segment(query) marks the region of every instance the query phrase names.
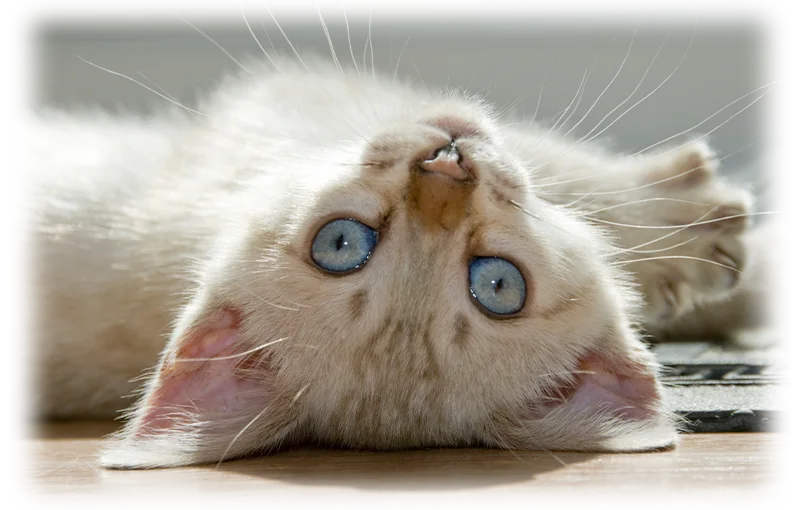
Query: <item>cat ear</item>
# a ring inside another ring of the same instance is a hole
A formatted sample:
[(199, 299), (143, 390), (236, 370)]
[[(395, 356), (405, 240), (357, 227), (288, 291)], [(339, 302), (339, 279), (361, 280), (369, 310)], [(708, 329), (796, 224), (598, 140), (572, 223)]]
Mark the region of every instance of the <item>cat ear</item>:
[(248, 350), (243, 338), (241, 311), (233, 307), (223, 306), (206, 309), (195, 316), (189, 311), (178, 325), (164, 352), (160, 363), (145, 389), (143, 397), (130, 414), (128, 424), (110, 443), (100, 457), (104, 467), (131, 468), (173, 466), (217, 461), (243, 455), (265, 445), (270, 437), (275, 438), (278, 429), (284, 428), (275, 388), (276, 368), (272, 365), (267, 345)]
[(573, 450), (598, 451), (646, 451), (674, 445), (678, 438), (673, 415), (665, 409), (660, 382), (656, 378), (657, 366), (647, 352), (638, 352), (633, 356), (607, 352), (594, 351), (581, 356), (572, 379), (552, 389), (544, 405), (536, 405), (524, 418), (524, 431), (518, 431), (514, 434), (518, 439), (531, 438), (528, 447)]

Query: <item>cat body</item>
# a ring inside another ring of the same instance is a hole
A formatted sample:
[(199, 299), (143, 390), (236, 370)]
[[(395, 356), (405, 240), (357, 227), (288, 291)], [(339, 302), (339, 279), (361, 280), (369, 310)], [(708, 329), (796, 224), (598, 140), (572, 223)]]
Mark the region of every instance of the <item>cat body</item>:
[[(675, 420), (664, 408), (656, 363), (642, 340), (641, 326), (663, 331), (703, 303), (728, 299), (745, 266), (746, 249), (741, 236), (747, 227), (751, 196), (719, 179), (713, 154), (702, 139), (645, 155), (625, 156), (524, 123), (501, 119), (480, 99), (453, 92), (428, 92), (394, 80), (338, 70), (331, 63), (309, 59), (249, 65), (243, 75), (228, 79), (194, 111), (175, 111), (152, 119), (46, 113), (39, 121), (35, 198), (37, 342), (34, 348), (40, 417), (114, 417), (145, 372), (148, 376), (124, 430), (108, 446), (101, 460), (109, 467), (155, 467), (219, 461), (302, 441), (374, 449), (475, 445), (515, 448), (632, 451), (670, 446), (677, 440)], [(331, 271), (317, 260), (316, 241), (338, 219), (372, 234), (377, 241), (360, 264), (346, 271)], [(521, 306), (511, 314), (498, 314), (487, 308), (471, 277), (483, 259), (518, 269)]]

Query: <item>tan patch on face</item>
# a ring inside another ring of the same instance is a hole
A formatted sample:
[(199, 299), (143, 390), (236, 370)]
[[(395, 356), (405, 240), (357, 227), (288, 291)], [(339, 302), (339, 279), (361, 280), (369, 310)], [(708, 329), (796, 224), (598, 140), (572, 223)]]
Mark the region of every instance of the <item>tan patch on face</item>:
[(473, 181), (458, 181), (449, 177), (433, 173), (424, 172), (413, 168), (411, 174), (410, 187), (407, 199), (409, 210), (414, 213), (425, 230), (434, 230), (438, 229), (451, 230), (455, 229), (466, 216), (475, 186)]
[(357, 319), (363, 314), (367, 301), (367, 292), (363, 290), (359, 290), (350, 297), (348, 302), (350, 314), (353, 319)]
[(439, 365), (436, 359), (436, 355), (431, 337), (431, 333), (432, 317), (428, 317), (424, 329), (422, 336), (422, 340), (425, 351), (425, 368), (423, 371), (423, 378), (429, 380), (439, 379), (441, 376)]
[(454, 332), (453, 343), (463, 349), (466, 345), (469, 339), (471, 332), (471, 326), (467, 318), (464, 314), (459, 313), (456, 318), (454, 325)]

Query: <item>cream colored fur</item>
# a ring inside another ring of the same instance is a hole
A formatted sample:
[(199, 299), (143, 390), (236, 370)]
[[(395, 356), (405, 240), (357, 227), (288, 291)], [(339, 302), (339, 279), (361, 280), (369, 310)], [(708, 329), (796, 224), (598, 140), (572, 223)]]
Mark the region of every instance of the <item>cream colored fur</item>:
[[(113, 467), (163, 466), (215, 461), (302, 441), (378, 449), (483, 443), (501, 447), (633, 451), (675, 444), (674, 422), (656, 397), (650, 418), (630, 421), (604, 414), (604, 409), (559, 407), (543, 413), (553, 390), (574, 380), (579, 359), (587, 352), (602, 352), (612, 363), (633, 364), (651, 378), (658, 370), (640, 335), (640, 324), (664, 329), (702, 302), (723, 298), (746, 258), (740, 236), (748, 222), (726, 216), (746, 215), (751, 205), (748, 193), (725, 184), (716, 174), (713, 154), (701, 139), (642, 156), (625, 156), (533, 127), (510, 126), (476, 98), (427, 92), (383, 78), (340, 76), (335, 67), (306, 60), (312, 70), (282, 60), (280, 74), (267, 65), (247, 64), (255, 74), (230, 79), (196, 109), (203, 115), (179, 112), (152, 118), (43, 114), (39, 123), (35, 195), (37, 342), (34, 348), (39, 416), (65, 418), (110, 417), (134, 402), (122, 399), (139, 385), (130, 381), (156, 366), (143, 391), (151, 396), (162, 371), (169, 370), (188, 331), (220, 306), (234, 306), (243, 313), (241, 352), (279, 339), (267, 352), (280, 371), (254, 380), (266, 389), (249, 394), (248, 414), (201, 416), (160, 435), (135, 435), (143, 423), (146, 404), (133, 409), (127, 430), (107, 449), (102, 462)], [(479, 172), (469, 218), (446, 230), (420, 231), (403, 197), (417, 153), (443, 132), (424, 123), (443, 115), (479, 127), (486, 137), (462, 141)], [(518, 319), (497, 321), (481, 313), (469, 297), (464, 256), (476, 234), (483, 255), (504, 254), (522, 265), (529, 281), (529, 301)], [(346, 216), (376, 222), (393, 210), (390, 226), (364, 270), (342, 277), (325, 276), (307, 261), (308, 245), (324, 219)], [(470, 323), (466, 338), (454, 338), (459, 316)], [(386, 158), (385, 169), (368, 175), (371, 157)], [(667, 255), (707, 259), (736, 269), (688, 258), (629, 261)], [(679, 230), (673, 226), (721, 218), (718, 222)], [(610, 223), (667, 226), (662, 230), (619, 226)], [(498, 202), (487, 181), (495, 181), (504, 199)], [(363, 308), (356, 307), (359, 290), (368, 296)]]

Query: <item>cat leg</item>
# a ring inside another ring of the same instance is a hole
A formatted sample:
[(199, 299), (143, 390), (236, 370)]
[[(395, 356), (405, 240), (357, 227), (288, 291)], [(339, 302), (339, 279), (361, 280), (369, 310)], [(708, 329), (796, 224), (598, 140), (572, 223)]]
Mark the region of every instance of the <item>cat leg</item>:
[(586, 219), (610, 229), (620, 247), (619, 262), (634, 273), (647, 305), (644, 314), (645, 325), (651, 332), (668, 332), (682, 323), (690, 324), (693, 316), (697, 332), (721, 334), (735, 326), (727, 315), (737, 312), (744, 328), (753, 300), (759, 300), (759, 291), (751, 280), (759, 280), (756, 270), (742, 292), (736, 293), (749, 271), (751, 245), (757, 241), (746, 243), (745, 236), (751, 223), (752, 198), (749, 192), (728, 182), (716, 172), (718, 164), (706, 142), (694, 141), (656, 154), (622, 160), (611, 171), (626, 175), (616, 179), (620, 184), (615, 193), (601, 195), (592, 203), (592, 192), (587, 193), (587, 204), (581, 207)]
[(696, 337), (721, 339), (742, 347), (761, 348), (791, 335), (794, 325), (794, 298), (798, 291), (794, 276), (794, 269), (797, 264), (795, 225), (787, 221), (779, 221), (760, 226), (745, 234), (743, 241), (748, 256), (739, 284), (729, 293), (699, 301), (691, 311), (680, 317), (662, 333), (666, 337)]
[[(752, 302), (762, 300), (764, 292), (758, 267), (749, 275), (749, 253), (761, 240), (744, 241), (751, 222), (752, 196), (745, 188), (728, 183), (717, 171), (718, 161), (706, 142), (699, 139), (671, 148), (660, 148), (650, 153), (632, 156), (615, 154), (601, 146), (571, 141), (548, 132), (512, 130), (506, 133), (506, 143), (515, 147), (522, 164), (530, 168), (532, 189), (540, 198), (572, 210), (575, 214), (605, 230), (619, 249), (616, 263), (633, 273), (645, 301), (643, 321), (650, 332), (678, 331), (680, 320), (687, 334), (692, 320), (697, 324), (693, 329), (700, 333), (700, 325), (709, 326), (702, 334), (710, 333), (712, 329), (730, 331), (731, 322), (724, 316), (745, 307), (752, 316)], [(751, 327), (742, 313), (740, 330)], [(719, 327), (711, 328), (719, 315)]]

